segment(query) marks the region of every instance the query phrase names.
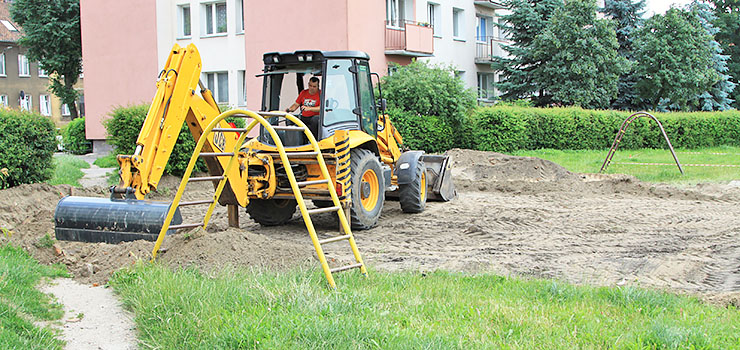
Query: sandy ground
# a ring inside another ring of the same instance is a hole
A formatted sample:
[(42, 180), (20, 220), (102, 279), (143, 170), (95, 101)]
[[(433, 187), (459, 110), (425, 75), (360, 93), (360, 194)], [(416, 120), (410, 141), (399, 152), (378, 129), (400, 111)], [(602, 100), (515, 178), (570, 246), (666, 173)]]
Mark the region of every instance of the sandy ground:
[[(551, 162), (535, 158), (515, 157), (489, 152), (452, 150), (453, 171), (458, 197), (449, 203), (429, 202), (425, 213), (403, 214), (397, 201), (386, 202), (379, 225), (371, 230), (355, 232), (359, 248), (368, 264), (379, 270), (445, 270), (553, 278), (578, 284), (601, 285), (632, 285), (692, 294), (715, 303), (740, 305), (740, 190), (736, 184), (702, 184), (683, 188), (643, 183), (624, 175), (574, 174)], [(150, 256), (153, 243), (140, 241), (115, 245), (62, 242), (51, 248), (37, 247), (38, 240), (47, 233), (53, 236), (53, 212), (57, 201), (66, 194), (107, 197), (106, 186), (94, 186), (82, 189), (34, 184), (0, 191), (0, 225), (14, 232), (10, 240), (24, 247), (43, 263), (64, 262), (80, 284), (105, 283), (113, 271)], [(242, 209), (240, 228), (227, 228), (226, 209), (218, 206), (207, 232), (199, 230), (168, 236), (159, 260), (173, 267), (195, 266), (207, 270), (228, 266), (262, 266), (281, 269), (299, 264), (317, 264), (311, 243), (299, 214), (283, 227), (262, 227), (252, 222)], [(315, 216), (316, 228), (322, 238), (336, 234), (336, 219), (329, 213)], [(327, 245), (327, 256), (338, 264), (352, 260), (346, 244)], [(180, 179), (164, 178), (152, 200), (167, 200), (176, 190)], [(186, 191), (185, 200), (208, 198), (212, 193), (211, 185), (196, 183)], [(183, 213), (185, 222), (199, 221), (203, 214), (197, 207), (185, 207)]]

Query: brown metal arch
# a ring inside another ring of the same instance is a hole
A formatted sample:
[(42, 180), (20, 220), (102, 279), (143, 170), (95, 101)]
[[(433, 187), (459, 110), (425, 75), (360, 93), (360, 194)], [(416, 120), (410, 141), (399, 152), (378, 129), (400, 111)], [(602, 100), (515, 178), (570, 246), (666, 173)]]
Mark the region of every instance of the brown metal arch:
[(620, 142), (626, 131), (627, 126), (636, 119), (642, 117), (648, 117), (655, 121), (658, 125), (667, 143), (678, 168), (682, 175), (684, 174), (683, 170), (670, 141), (660, 121), (654, 116), (646, 112), (637, 112), (629, 116), (622, 124), (615, 138), (607, 156), (604, 161), (600, 170), (599, 173), (603, 173), (610, 164)]

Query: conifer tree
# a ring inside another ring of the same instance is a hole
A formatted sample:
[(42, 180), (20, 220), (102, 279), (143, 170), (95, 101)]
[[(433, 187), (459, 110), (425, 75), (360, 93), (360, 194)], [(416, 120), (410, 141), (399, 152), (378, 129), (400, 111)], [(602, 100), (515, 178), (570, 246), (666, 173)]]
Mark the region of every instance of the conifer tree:
[(639, 104), (633, 102), (639, 101), (637, 92), (635, 86), (637, 82), (637, 78), (634, 73), (633, 35), (636, 29), (642, 25), (645, 5), (645, 0), (605, 0), (605, 7), (601, 10), (607, 18), (613, 19), (616, 24), (616, 35), (619, 46), (618, 52), (620, 56), (626, 59), (627, 63), (625, 72), (620, 76), (618, 86), (618, 96), (612, 103), (611, 108), (623, 110), (636, 110), (640, 108)]

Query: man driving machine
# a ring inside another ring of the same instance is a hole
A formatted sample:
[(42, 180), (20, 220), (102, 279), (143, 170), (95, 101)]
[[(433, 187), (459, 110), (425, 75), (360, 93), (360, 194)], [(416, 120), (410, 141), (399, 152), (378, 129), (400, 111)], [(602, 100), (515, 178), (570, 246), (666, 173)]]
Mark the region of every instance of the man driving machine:
[(302, 91), (294, 103), (286, 109), (286, 112), (291, 113), (300, 107), (300, 120), (307, 125), (314, 137), (318, 138), (318, 116), (320, 112), (321, 94), (319, 87), (319, 78), (315, 77), (310, 77), (308, 85), (308, 89)]

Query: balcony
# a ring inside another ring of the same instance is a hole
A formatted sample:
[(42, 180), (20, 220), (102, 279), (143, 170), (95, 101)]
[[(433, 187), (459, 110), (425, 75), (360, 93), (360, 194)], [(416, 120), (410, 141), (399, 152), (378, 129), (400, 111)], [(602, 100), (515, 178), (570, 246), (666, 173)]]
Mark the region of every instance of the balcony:
[(397, 21), (386, 21), (385, 38), (385, 55), (396, 55), (418, 57), (429, 57), (433, 56), (433, 29), (431, 25), (410, 21), (401, 20)]
[(484, 37), (478, 37), (476, 41), (476, 50), (475, 63), (489, 63), (493, 61), (493, 57), (507, 57), (507, 52), (502, 47), (502, 45), (510, 44), (508, 40), (499, 37), (489, 36)]
[(506, 7), (502, 1), (484, 0), (474, 0), (475, 5), (484, 7), (496, 10), (499, 9), (506, 9)]

